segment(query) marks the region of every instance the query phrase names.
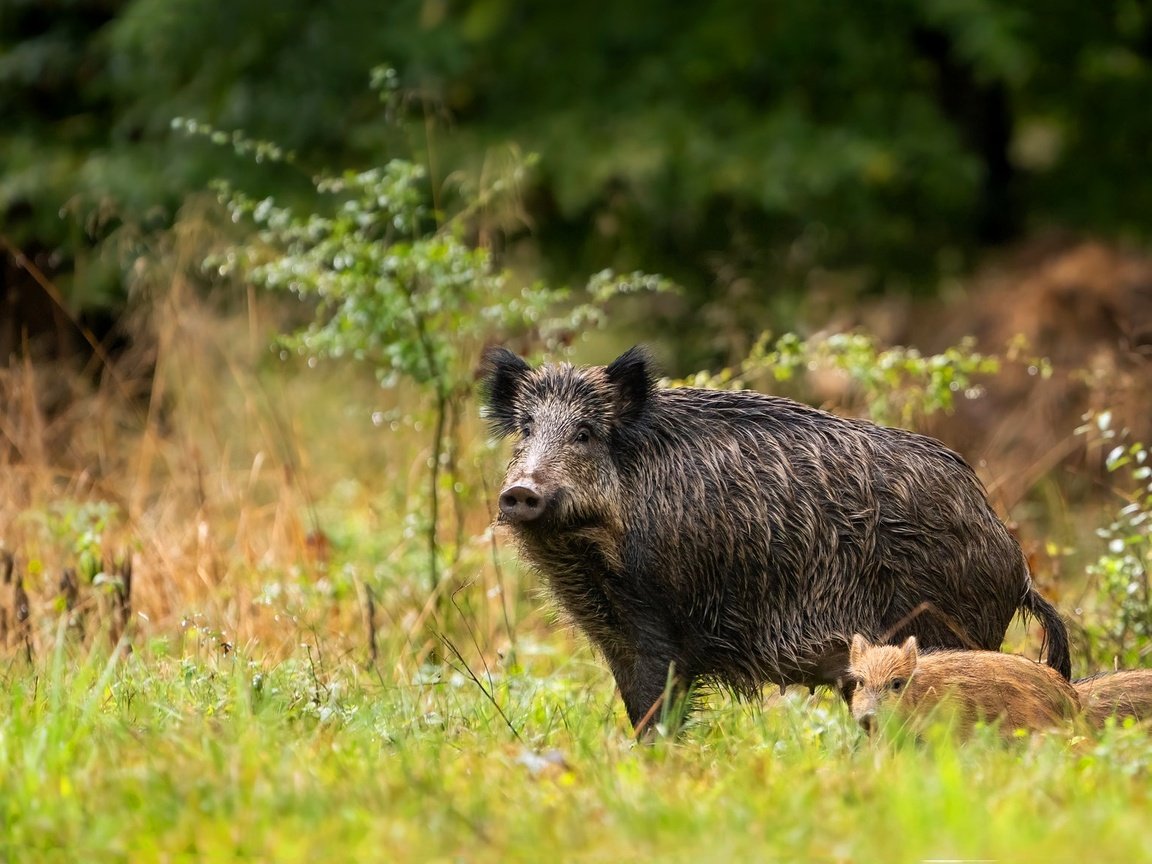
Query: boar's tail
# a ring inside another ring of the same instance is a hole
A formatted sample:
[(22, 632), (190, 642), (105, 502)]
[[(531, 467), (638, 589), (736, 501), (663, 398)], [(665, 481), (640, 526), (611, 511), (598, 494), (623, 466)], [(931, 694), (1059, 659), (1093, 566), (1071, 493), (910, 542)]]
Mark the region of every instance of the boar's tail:
[(1020, 606), (1025, 613), (1033, 615), (1039, 619), (1045, 631), (1046, 662), (1067, 680), (1071, 678), (1070, 647), (1067, 628), (1055, 607), (1035, 590), (1035, 586), (1030, 586)]

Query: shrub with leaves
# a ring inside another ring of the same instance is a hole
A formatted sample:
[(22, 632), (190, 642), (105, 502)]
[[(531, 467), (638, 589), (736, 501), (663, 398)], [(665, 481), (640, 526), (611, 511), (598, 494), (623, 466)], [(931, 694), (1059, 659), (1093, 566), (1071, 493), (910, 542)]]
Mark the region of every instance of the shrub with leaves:
[(1095, 580), (1097, 611), (1094, 625), (1087, 629), (1095, 651), (1105, 661), (1118, 660), (1122, 666), (1141, 665), (1139, 655), (1152, 636), (1152, 586), (1148, 580), (1152, 568), (1152, 454), (1144, 443), (1127, 441), (1125, 431), (1113, 428), (1111, 411), (1086, 417), (1086, 423), (1077, 430), (1080, 434), (1096, 436), (1100, 442), (1111, 446), (1104, 460), (1107, 470), (1124, 478), (1126, 482), (1119, 492), (1125, 502), (1109, 524), (1096, 531), (1107, 548), (1089, 568), (1089, 575)]
[[(1015, 347), (1006, 358), (975, 352), (972, 341), (965, 341), (938, 354), (924, 355), (913, 347), (879, 347), (871, 336), (863, 333), (840, 333), (804, 339), (790, 332), (773, 341), (770, 333), (763, 334), (743, 361), (716, 374), (704, 372), (673, 383), (693, 386), (739, 388), (763, 380), (784, 384), (808, 373), (829, 372), (841, 377), (865, 414), (879, 422), (911, 425), (916, 419), (941, 411), (952, 411), (957, 395), (976, 399), (983, 391), (978, 379), (998, 373), (1005, 359), (1018, 360)], [(1048, 376), (1051, 370), (1045, 360), (1027, 360), (1034, 374)]]
[[(254, 224), (256, 235), (208, 263), (219, 275), (234, 275), (269, 290), (291, 293), (315, 307), (313, 322), (282, 341), (311, 362), (329, 358), (349, 358), (371, 364), (384, 388), (412, 382), (425, 394), (432, 417), (432, 445), (428, 465), (428, 508), (424, 528), (427, 539), (429, 589), (435, 591), (441, 579), (441, 494), (458, 495), (456, 423), (473, 399), (475, 361), (484, 342), (517, 334), (548, 351), (564, 351), (574, 334), (604, 324), (604, 306), (617, 294), (670, 288), (663, 279), (638, 273), (620, 279), (608, 270), (592, 276), (583, 297), (539, 281), (522, 287), (495, 266), (489, 251), (471, 244), (465, 237), (475, 210), (517, 187), (532, 161), (526, 159), (486, 188), (470, 195), (461, 189), (463, 204), (450, 219), (435, 210), (424, 167), (406, 159), (393, 159), (381, 167), (314, 179), (315, 190), (332, 205), (317, 212), (302, 213), (268, 198), (258, 200), (220, 183), (217, 193), (234, 221)], [(192, 121), (176, 121), (179, 127), (259, 160), (292, 161), (294, 157), (281, 148)], [(378, 69), (373, 80), (388, 103), (395, 88), (394, 77)]]

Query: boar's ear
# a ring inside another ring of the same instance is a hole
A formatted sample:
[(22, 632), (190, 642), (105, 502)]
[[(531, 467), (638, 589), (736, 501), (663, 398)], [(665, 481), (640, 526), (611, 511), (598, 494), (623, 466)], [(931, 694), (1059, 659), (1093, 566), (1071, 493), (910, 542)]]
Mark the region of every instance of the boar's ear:
[(606, 377), (613, 387), (617, 398), (617, 414), (621, 421), (626, 422), (634, 421), (643, 411), (649, 397), (655, 388), (655, 378), (649, 353), (641, 346), (634, 346), (611, 363), (606, 369)]
[(918, 650), (917, 641), (914, 636), (909, 636), (905, 641), (901, 647), (901, 651), (905, 659), (909, 660), (913, 666), (918, 662)]
[(852, 638), (849, 655), (850, 667), (856, 667), (863, 656), (870, 646), (866, 639), (861, 634), (855, 634)]
[(524, 378), (531, 372), (531, 367), (515, 353), (503, 347), (493, 346), (483, 352), (480, 364), (481, 388), (486, 405), (483, 414), (490, 422), (493, 434), (503, 437), (515, 431), (517, 427), (517, 417), (516, 404), (519, 391)]

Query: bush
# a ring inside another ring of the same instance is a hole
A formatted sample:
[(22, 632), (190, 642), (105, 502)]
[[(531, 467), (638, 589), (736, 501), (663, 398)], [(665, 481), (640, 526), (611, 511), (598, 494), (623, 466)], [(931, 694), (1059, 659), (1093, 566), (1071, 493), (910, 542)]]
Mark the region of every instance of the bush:
[[(407, 382), (418, 388), (433, 431), (427, 469), (428, 506), (426, 520), (428, 589), (435, 593), (440, 584), (443, 552), (440, 536), (445, 491), (461, 509), (459, 420), (473, 409), (475, 363), (483, 343), (515, 335), (530, 349), (563, 354), (577, 334), (605, 323), (604, 306), (621, 293), (671, 290), (661, 278), (639, 273), (620, 279), (609, 270), (593, 275), (580, 295), (541, 281), (522, 286), (495, 265), (489, 251), (466, 240), (474, 211), (516, 188), (530, 159), (520, 163), (485, 189), (470, 194), (461, 189), (461, 207), (449, 217), (435, 209), (424, 169), (411, 160), (396, 158), (377, 168), (314, 179), (315, 190), (331, 205), (322, 212), (302, 213), (268, 198), (257, 200), (218, 182), (218, 195), (234, 221), (255, 224), (257, 234), (207, 262), (218, 275), (240, 277), (268, 290), (292, 293), (314, 308), (312, 323), (282, 339), (284, 346), (314, 362), (344, 357), (371, 364), (383, 388)], [(295, 157), (279, 146), (191, 121), (176, 121), (179, 127), (259, 160), (290, 161)], [(380, 70), (373, 77), (387, 100), (394, 77)]]
[(1106, 411), (1088, 417), (1078, 432), (1095, 437), (1102, 444), (1111, 445), (1105, 459), (1107, 470), (1124, 478), (1126, 482), (1118, 494), (1126, 501), (1109, 524), (1097, 530), (1097, 534), (1106, 544), (1105, 550), (1088, 569), (1089, 576), (1095, 581), (1096, 617), (1086, 629), (1095, 655), (1106, 661), (1118, 662), (1121, 667), (1137, 666), (1152, 634), (1152, 589), (1148, 575), (1152, 567), (1152, 455), (1143, 443), (1126, 441), (1126, 432), (1113, 428), (1111, 413)]

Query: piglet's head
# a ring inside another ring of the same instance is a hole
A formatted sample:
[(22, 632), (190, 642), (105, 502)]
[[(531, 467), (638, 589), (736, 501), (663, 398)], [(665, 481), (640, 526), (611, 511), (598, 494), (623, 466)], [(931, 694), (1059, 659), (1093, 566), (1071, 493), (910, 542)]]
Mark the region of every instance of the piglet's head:
[(909, 636), (901, 646), (881, 645), (871, 645), (862, 635), (855, 635), (851, 643), (850, 652), (850, 673), (857, 682), (851, 705), (853, 716), (866, 732), (871, 733), (875, 730), (880, 716), (887, 711), (891, 711), (904, 695), (904, 691), (917, 666), (919, 654), (915, 637)]
[(646, 352), (634, 347), (606, 367), (574, 367), (569, 364), (544, 365), (534, 368), (511, 351), (497, 347), (486, 350), (480, 365), (486, 399), (485, 414), (496, 436), (515, 436), (513, 453), (498, 501), (501, 520), (523, 530), (560, 530), (597, 525), (618, 525), (621, 521), (619, 467), (648, 408), (655, 381)]

